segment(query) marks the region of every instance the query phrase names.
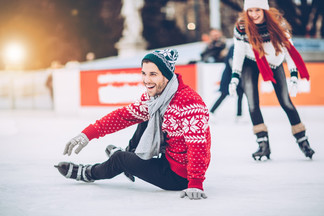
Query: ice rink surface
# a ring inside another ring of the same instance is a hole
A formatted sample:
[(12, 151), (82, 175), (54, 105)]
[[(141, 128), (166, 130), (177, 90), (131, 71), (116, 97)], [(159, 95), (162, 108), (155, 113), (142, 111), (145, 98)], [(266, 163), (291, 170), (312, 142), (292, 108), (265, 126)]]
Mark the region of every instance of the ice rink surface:
[(324, 216), (324, 107), (297, 107), (302, 120), (306, 126), (311, 146), (316, 152), (311, 160), (304, 157), (294, 140), (287, 117), (280, 107), (262, 107), (265, 122), (269, 131), (269, 136), (272, 153), (269, 161), (254, 161), (251, 155), (258, 148), (245, 107), (244, 121), (238, 123), (234, 121), (234, 105), (229, 98), (211, 117), (210, 125), (212, 133), (212, 159), (203, 185), (209, 199), (197, 201), (179, 198), (180, 192), (164, 191), (138, 179), (133, 183), (121, 175), (111, 180), (104, 180), (91, 183), (78, 182), (63, 177), (53, 166), (61, 161), (88, 164), (106, 161), (106, 156), (104, 150), (107, 144), (114, 144), (122, 147), (126, 146), (136, 127), (132, 127), (92, 142), (79, 154), (69, 157), (61, 155), (66, 142), (77, 134), (90, 123), (98, 118), (94, 115), (59, 115), (52, 111), (18, 111), (4, 110), (0, 112), (0, 216), (73, 216), (94, 215), (161, 216), (199, 215), (240, 216), (248, 215), (277, 216)]

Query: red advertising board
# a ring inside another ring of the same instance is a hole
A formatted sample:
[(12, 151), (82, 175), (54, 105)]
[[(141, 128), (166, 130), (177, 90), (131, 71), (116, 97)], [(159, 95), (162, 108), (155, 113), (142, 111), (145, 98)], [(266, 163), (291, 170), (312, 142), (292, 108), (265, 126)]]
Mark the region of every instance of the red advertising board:
[[(324, 98), (323, 83), (324, 79), (323, 77), (324, 67), (324, 63), (313, 63), (307, 62), (306, 65), (310, 75), (310, 81), (306, 81), (305, 79), (299, 79), (298, 88), (299, 91), (296, 97), (291, 97), (292, 102), (296, 105), (308, 105), (313, 106), (324, 105)], [(278, 100), (272, 87), (272, 84), (270, 91), (263, 90), (261, 81), (260, 90), (260, 104), (263, 106), (278, 106), (279, 104)], [(286, 77), (289, 78), (290, 76), (289, 71), (286, 64), (284, 64), (285, 71), (286, 73)]]
[[(145, 90), (145, 89), (142, 83), (141, 72), (141, 68), (127, 68), (125, 69), (94, 70), (84, 71), (80, 71), (80, 102), (82, 107), (89, 106), (121, 106), (126, 105), (138, 99)], [(182, 65), (176, 66), (176, 73), (182, 74), (183, 81), (197, 91), (197, 74), (196, 65)]]

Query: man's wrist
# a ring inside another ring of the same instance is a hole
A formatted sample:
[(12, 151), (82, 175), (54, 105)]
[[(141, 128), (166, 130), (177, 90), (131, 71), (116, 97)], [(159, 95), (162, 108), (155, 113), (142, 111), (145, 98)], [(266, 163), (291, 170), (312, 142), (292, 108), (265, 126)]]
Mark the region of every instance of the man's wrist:
[(199, 179), (190, 179), (188, 184), (188, 188), (196, 188), (202, 190), (203, 190), (203, 181)]

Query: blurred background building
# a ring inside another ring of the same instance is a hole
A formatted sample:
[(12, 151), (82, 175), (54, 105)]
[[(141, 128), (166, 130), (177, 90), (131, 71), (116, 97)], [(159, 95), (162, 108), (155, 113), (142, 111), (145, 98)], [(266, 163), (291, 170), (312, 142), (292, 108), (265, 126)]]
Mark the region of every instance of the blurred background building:
[[(81, 1), (77, 0), (54, 1), (50, 0), (18, 0), (14, 1), (0, 0), (0, 46), (2, 53), (8, 43), (13, 41), (21, 43), (26, 53), (23, 65), (25, 69), (36, 69), (49, 67), (54, 61), (64, 65), (69, 61), (87, 61), (87, 53), (93, 53), (96, 58), (115, 56), (119, 53), (116, 43), (120, 42), (128, 15), (122, 15), (122, 7), (125, 1), (119, 0), (85, 0)], [(137, 9), (142, 23), (133, 23), (133, 29), (140, 28), (142, 32), (142, 43), (145, 43), (145, 49), (151, 49), (200, 41), (203, 34), (208, 32), (210, 27), (214, 27), (210, 20), (211, 16), (218, 24), (227, 38), (232, 38), (233, 26), (238, 14), (242, 10), (243, 0), (161, 0), (157, 1), (147, 0), (142, 0), (140, 5), (133, 8)], [(285, 13), (286, 17), (292, 25), (294, 30), (294, 36), (319, 38), (323, 38), (323, 7), (324, 1), (318, 0), (269, 0), (270, 6), (275, 6)], [(6, 60), (2, 55), (0, 63), (0, 69), (5, 69)], [(133, 12), (129, 9), (127, 13)]]
[[(206, 36), (211, 28), (216, 28), (222, 31), (229, 45), (232, 40), (234, 24), (243, 6), (243, 0), (137, 0), (66, 0), (62, 1), (44, 0), (18, 0), (12, 1), (0, 0), (0, 108), (51, 108), (55, 95), (53, 91), (53, 72), (62, 69), (73, 71), (116, 68), (137, 67), (143, 54), (147, 50), (176, 46), (181, 52), (178, 62), (182, 64), (198, 62), (202, 51), (206, 45)], [(323, 0), (269, 0), (269, 4), (283, 12), (285, 17), (293, 27), (294, 43), (304, 59), (309, 62), (324, 62), (324, 49)]]

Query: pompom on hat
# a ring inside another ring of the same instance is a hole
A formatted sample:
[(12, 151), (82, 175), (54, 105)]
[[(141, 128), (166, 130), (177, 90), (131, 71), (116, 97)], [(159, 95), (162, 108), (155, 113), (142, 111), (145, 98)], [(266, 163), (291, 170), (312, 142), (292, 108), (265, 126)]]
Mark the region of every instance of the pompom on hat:
[(178, 59), (178, 51), (175, 49), (166, 49), (162, 50), (157, 50), (147, 54), (147, 56), (146, 54), (142, 60), (142, 64), (144, 60), (148, 60), (152, 62), (157, 65), (157, 66), (164, 76), (170, 81), (174, 74), (176, 60)]
[(245, 0), (244, 3), (244, 9), (245, 11), (251, 8), (260, 8), (265, 10), (269, 10), (269, 7), (268, 0)]

